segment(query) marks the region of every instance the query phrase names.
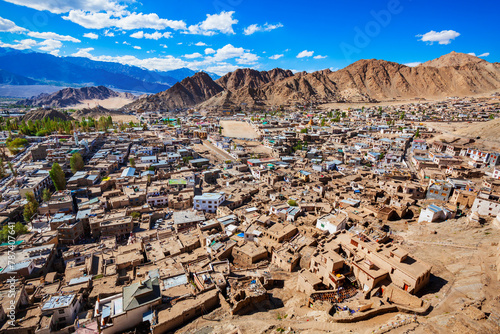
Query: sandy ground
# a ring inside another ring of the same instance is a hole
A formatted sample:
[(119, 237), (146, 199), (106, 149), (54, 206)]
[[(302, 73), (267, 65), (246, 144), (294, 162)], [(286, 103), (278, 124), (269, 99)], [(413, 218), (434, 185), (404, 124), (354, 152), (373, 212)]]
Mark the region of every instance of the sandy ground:
[(99, 105), (105, 108), (110, 109), (117, 109), (122, 107), (127, 104), (132, 102), (134, 100), (118, 97), (108, 98), (110, 99), (100, 100), (83, 100), (80, 104), (66, 108), (67, 109), (78, 109), (91, 108), (95, 107)]
[[(486, 122), (475, 122), (471, 123), (465, 122), (427, 122), (424, 124), (443, 133), (435, 137), (436, 140), (445, 140), (450, 141), (456, 138), (471, 138), (475, 140), (477, 144), (481, 145), (488, 149), (500, 149), (500, 121), (499, 119)], [(476, 138), (480, 136), (480, 140)]]
[(237, 139), (233, 141), (244, 146), (247, 151), (251, 154), (255, 154), (259, 156), (260, 157), (267, 157), (271, 155), (273, 149), (263, 146), (260, 142), (256, 141), (242, 140)]
[(220, 123), (223, 128), (222, 135), (233, 138), (243, 138), (254, 139), (260, 137), (255, 131), (251, 125), (245, 122), (235, 121), (220, 121)]
[[(419, 293), (419, 297), (433, 305), (428, 315), (417, 317), (417, 322), (391, 330), (389, 333), (500, 333), (500, 327), (493, 321), (487, 319), (489, 314), (500, 314), (500, 283), (497, 277), (496, 262), (500, 237), (500, 230), (489, 222), (481, 226), (468, 223), (467, 217), (439, 223), (419, 223), (389, 222), (397, 240), (403, 240), (402, 244), (410, 253), (432, 265), (430, 284)], [(270, 303), (257, 305), (253, 312), (240, 316), (231, 316), (225, 309), (219, 308), (208, 314), (177, 330), (176, 333), (206, 334), (211, 333), (229, 333), (237, 329), (241, 333), (278, 333), (277, 329), (283, 328), (285, 333), (371, 333), (376, 329), (410, 315), (399, 313), (390, 313), (360, 322), (348, 324), (332, 323), (330, 316), (323, 312), (305, 307), (307, 296), (297, 291), (297, 272), (288, 273), (271, 271), (282, 274), (285, 281), (283, 287), (270, 290)]]
[(135, 123), (139, 122), (139, 121), (136, 116), (132, 115), (112, 115), (112, 120), (118, 122), (122, 121), (120, 122), (128, 123), (131, 121)]
[[(343, 109), (345, 110), (349, 108), (360, 108), (364, 106), (366, 108), (370, 107), (387, 106), (395, 106), (408, 104), (413, 103), (417, 103), (436, 102), (446, 100), (446, 97), (427, 97), (424, 99), (402, 99), (386, 101), (381, 101), (377, 103), (328, 103), (320, 105), (321, 108), (328, 109)], [(500, 90), (495, 90), (488, 93), (483, 93), (471, 95), (466, 97), (482, 98), (485, 97), (491, 97), (492, 94), (496, 92), (500, 92)]]

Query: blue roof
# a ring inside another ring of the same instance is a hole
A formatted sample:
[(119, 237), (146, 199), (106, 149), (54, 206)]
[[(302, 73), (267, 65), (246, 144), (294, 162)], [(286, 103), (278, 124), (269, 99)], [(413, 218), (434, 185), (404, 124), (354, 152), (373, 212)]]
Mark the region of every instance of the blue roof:
[(16, 272), (19, 270), (29, 267), (30, 263), (31, 265), (32, 260), (26, 260), (28, 261), (18, 262), (20, 263), (11, 264), (7, 265), (1, 272), (6, 272), (4, 273), (12, 272)]
[(428, 206), (428, 209), (434, 212), (438, 212), (442, 211), (442, 208), (439, 207), (433, 204), (432, 204)]
[(74, 294), (70, 294), (72, 295), (53, 296), (43, 305), (42, 310), (52, 309), (57, 308), (61, 308), (69, 306), (75, 296)]
[(92, 277), (90, 276), (81, 276), (83, 277), (74, 278), (69, 281), (68, 285), (74, 285), (79, 284), (90, 281)]
[(134, 175), (136, 169), (132, 167), (129, 167), (125, 168), (121, 175), (121, 177), (130, 177)]
[(193, 164), (207, 162), (209, 162), (209, 159), (204, 158), (200, 158), (198, 159), (194, 159), (190, 160), (190, 163)]

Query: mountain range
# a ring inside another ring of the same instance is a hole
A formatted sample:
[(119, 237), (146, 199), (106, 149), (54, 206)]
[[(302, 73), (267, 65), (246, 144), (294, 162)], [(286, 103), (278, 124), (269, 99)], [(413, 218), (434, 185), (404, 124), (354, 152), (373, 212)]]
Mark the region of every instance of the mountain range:
[(117, 92), (103, 86), (98, 86), (96, 87), (66, 88), (51, 94), (43, 93), (33, 98), (18, 101), (16, 104), (42, 107), (42, 106), (54, 108), (62, 108), (77, 105), (87, 100), (104, 100), (115, 97), (120, 97), (129, 100), (133, 100), (137, 97), (132, 94), (128, 93)]
[(197, 73), (193, 76), (185, 79), (165, 91), (138, 99), (123, 108), (130, 110), (171, 110), (195, 106), (204, 107), (220, 106), (237, 107), (244, 105), (255, 107), (310, 102), (326, 103), (333, 102), (371, 102), (421, 98), (442, 98), (448, 96), (464, 96), (492, 92), (500, 88), (500, 63), (490, 63), (480, 58), (466, 54), (453, 52), (437, 59), (412, 67), (392, 62), (374, 59), (358, 61), (338, 71), (324, 70), (311, 73), (301, 72), (294, 74), (288, 70), (276, 69), (261, 72), (250, 69), (238, 69), (214, 81), (211, 77), (203, 73)]
[[(0, 48), (0, 84), (13, 85), (49, 85), (79, 87), (101, 85), (120, 90), (143, 93), (156, 93), (166, 90), (186, 77), (193, 76), (196, 72), (190, 69), (184, 68), (168, 71), (152, 71), (137, 67), (110, 62), (96, 61), (81, 57), (59, 57), (44, 53), (17, 50), (9, 48)], [(212, 78), (216, 79), (220, 76), (209, 73)]]

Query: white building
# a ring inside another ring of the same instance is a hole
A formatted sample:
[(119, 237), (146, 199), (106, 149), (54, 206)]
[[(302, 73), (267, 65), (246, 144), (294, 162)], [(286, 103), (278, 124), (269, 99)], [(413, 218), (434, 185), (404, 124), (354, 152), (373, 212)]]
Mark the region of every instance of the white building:
[(448, 219), (453, 218), (453, 213), (450, 211), (444, 208), (431, 204), (426, 209), (421, 211), (418, 222), (428, 222), (443, 221)]
[(484, 216), (486, 215), (493, 216), (497, 216), (500, 212), (500, 204), (497, 200), (493, 200), (484, 198), (482, 198), (478, 196), (475, 200), (472, 206), (471, 210), (472, 212), (476, 212), (480, 215)]
[(345, 212), (341, 211), (335, 214), (334, 213), (330, 213), (317, 219), (316, 228), (324, 231), (328, 231), (330, 233), (334, 233), (341, 230), (345, 229), (348, 220), (348, 216)]
[(225, 195), (222, 191), (221, 193), (207, 193), (200, 195), (194, 197), (193, 202), (195, 210), (202, 210), (200, 211), (215, 213), (217, 209), (225, 200)]
[(140, 157), (141, 161), (141, 163), (157, 163), (158, 161), (156, 154), (151, 156), (146, 156)]
[(41, 307), (42, 313), (45, 315), (52, 315), (52, 319), (53, 323), (70, 325), (73, 324), (80, 308), (81, 300), (81, 295), (72, 294), (68, 295), (56, 295), (49, 298)]

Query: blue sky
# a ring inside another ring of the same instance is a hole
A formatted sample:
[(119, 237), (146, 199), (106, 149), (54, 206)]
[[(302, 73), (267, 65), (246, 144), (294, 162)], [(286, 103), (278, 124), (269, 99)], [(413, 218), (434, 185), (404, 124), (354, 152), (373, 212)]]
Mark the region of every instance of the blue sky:
[(207, 1), (179, 0), (150, 1), (76, 0), (0, 0), (0, 46), (49, 53), (59, 56), (73, 55), (138, 66), (154, 70), (170, 70), (183, 67), (214, 72), (220, 75), (241, 67), (249, 67), (264, 71), (277, 67), (298, 71), (313, 71), (328, 68), (333, 70), (342, 68), (359, 59), (377, 58), (412, 65), (435, 58), (452, 51), (475, 54), (491, 62), (500, 61), (499, 29), (497, 22), (500, 5), (497, 1), (483, 1), (479, 4), (462, 1), (428, 1), (406, 0), (372, 1), (311, 1), (211, 0)]

